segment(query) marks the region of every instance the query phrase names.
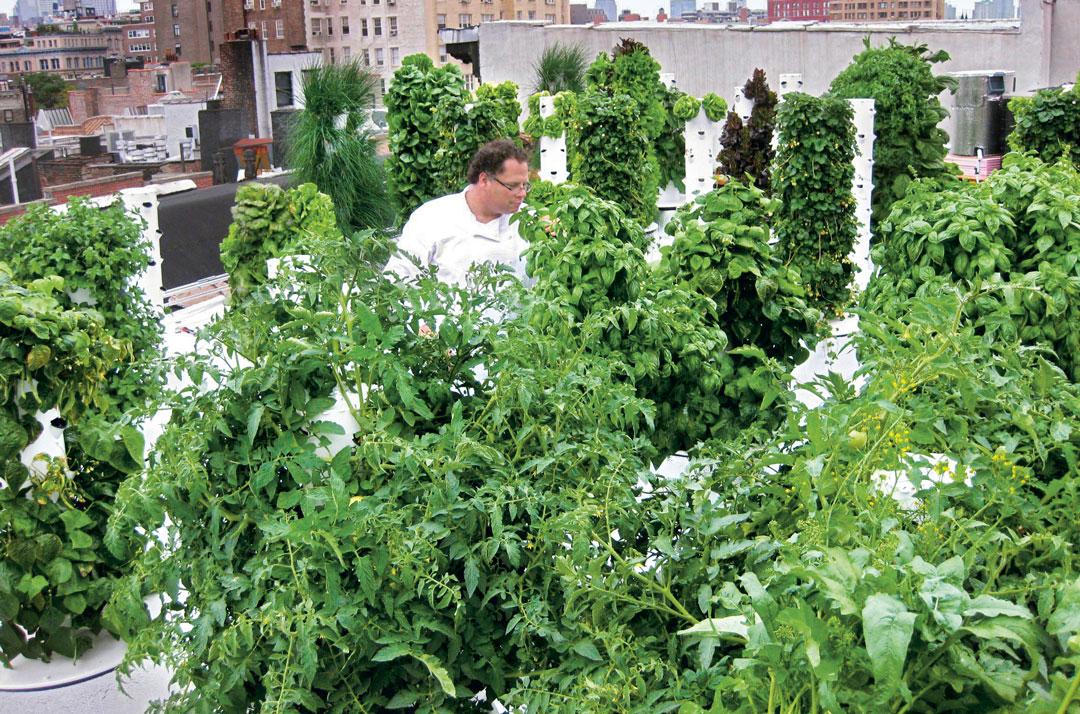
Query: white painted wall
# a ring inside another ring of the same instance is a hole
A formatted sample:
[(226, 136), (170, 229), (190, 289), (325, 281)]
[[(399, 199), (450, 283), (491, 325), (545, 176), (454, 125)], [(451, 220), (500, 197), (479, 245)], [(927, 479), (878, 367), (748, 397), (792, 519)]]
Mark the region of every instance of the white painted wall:
[[(186, 127), (194, 127), (197, 136), (199, 123), (198, 112), (206, 108), (206, 102), (185, 102), (149, 105), (148, 110), (151, 115), (159, 115), (163, 117), (169, 159), (180, 157), (179, 145), (181, 141), (187, 141)], [(187, 160), (200, 157), (197, 145), (194, 154), (186, 149), (183, 157)]]
[[(1080, 62), (1080, 0), (1057, 0), (1056, 4), (1037, 0), (1022, 0), (1023, 21), (933, 21), (898, 24), (781, 23), (768, 26), (733, 26), (680, 23), (608, 23), (596, 26), (549, 26), (512, 22), (483, 23), (479, 28), (482, 81), (487, 82), (515, 81), (524, 91), (534, 83), (533, 65), (545, 48), (557, 42), (584, 45), (590, 56), (609, 51), (627, 36), (646, 44), (665, 72), (674, 74), (678, 88), (697, 97), (709, 92), (730, 98), (731, 88), (743, 85), (757, 67), (763, 68), (774, 87), (782, 74), (799, 73), (803, 79), (802, 91), (817, 95), (825, 91), (834, 77), (863, 49), (863, 38), (869, 34), (874, 46), (885, 45), (894, 35), (903, 45), (926, 43), (933, 52), (944, 48), (951, 56), (950, 61), (935, 66), (935, 73), (997, 69), (1015, 70), (1018, 92), (1074, 81)], [(953, 106), (950, 98), (942, 97), (947, 107)]]

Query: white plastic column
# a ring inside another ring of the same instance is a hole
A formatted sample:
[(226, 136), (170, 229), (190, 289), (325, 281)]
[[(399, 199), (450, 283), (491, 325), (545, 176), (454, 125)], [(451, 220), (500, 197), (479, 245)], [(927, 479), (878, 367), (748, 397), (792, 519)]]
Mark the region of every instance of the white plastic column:
[[(42, 431), (36, 440), (29, 444), (20, 454), (20, 460), (32, 473), (43, 474), (46, 468), (44, 463), (37, 460), (38, 455), (50, 458), (66, 458), (66, 448), (63, 429), (52, 425), (52, 422), (61, 417), (58, 408), (54, 407), (42, 413), (33, 414), (34, 418), (42, 425)], [(24, 382), (19, 385), (18, 394), (20, 398), (33, 389), (33, 384)]]
[(854, 114), (853, 120), (856, 136), (854, 166), (853, 195), (855, 199), (856, 218), (859, 228), (851, 259), (855, 268), (855, 283), (858, 290), (865, 290), (874, 266), (870, 256), (870, 220), (872, 209), (874, 127), (875, 108), (873, 99), (850, 99)]
[(719, 138), (722, 130), (719, 123), (709, 120), (703, 106), (694, 118), (687, 121), (684, 129), (685, 145), (685, 169), (686, 203), (692, 202), (697, 196), (710, 192), (713, 188), (716, 165), (716, 158), (719, 152)]
[(743, 86), (737, 86), (734, 90), (734, 98), (729, 109), (739, 115), (744, 123), (748, 121), (754, 105), (754, 101), (745, 96)]
[[(557, 138), (551, 138), (543, 135), (540, 140), (540, 161), (541, 165), (539, 177), (544, 180), (557, 184), (565, 182), (568, 178), (566, 141), (565, 134)], [(546, 96), (539, 99), (541, 118), (546, 119), (555, 114), (554, 97)]]
[(663, 73), (659, 73), (660, 82), (666, 87), (672, 89), (677, 87), (677, 85), (674, 73)]
[(782, 97), (789, 93), (802, 90), (803, 85), (802, 74), (793, 73), (787, 74), (779, 74), (777, 93), (778, 97)]
[(147, 186), (120, 190), (119, 195), (128, 213), (139, 216), (145, 221), (144, 236), (150, 246), (151, 263), (142, 274), (136, 277), (136, 283), (142, 289), (150, 303), (159, 314), (164, 314), (164, 293), (161, 266), (162, 261), (160, 247), (161, 232), (158, 221), (158, 186)]

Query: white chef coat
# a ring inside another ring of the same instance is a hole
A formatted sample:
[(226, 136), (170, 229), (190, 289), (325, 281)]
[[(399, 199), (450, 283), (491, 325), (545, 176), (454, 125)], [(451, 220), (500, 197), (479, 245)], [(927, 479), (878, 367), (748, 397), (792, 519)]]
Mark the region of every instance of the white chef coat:
[[(414, 211), (405, 225), (397, 245), (398, 251), (416, 256), (422, 264), (437, 266), (439, 279), (447, 284), (463, 285), (468, 271), (474, 264), (491, 262), (507, 265), (519, 279), (528, 284), (525, 268), (525, 261), (521, 255), (529, 244), (519, 236), (517, 223), (510, 223), (511, 214), (506, 214), (487, 223), (480, 222), (469, 208), (465, 196), (471, 185), (462, 192), (448, 195), (428, 201)], [(417, 273), (415, 266), (404, 257), (395, 254), (386, 265), (385, 272), (394, 273), (401, 277), (411, 277)]]

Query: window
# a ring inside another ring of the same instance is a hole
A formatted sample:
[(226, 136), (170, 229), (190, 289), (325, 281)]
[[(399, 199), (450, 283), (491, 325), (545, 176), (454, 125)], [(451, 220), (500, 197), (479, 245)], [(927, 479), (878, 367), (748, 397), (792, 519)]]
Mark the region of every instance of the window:
[(252, 20), (248, 22), (248, 27), (250, 30), (254, 30), (258, 27), (256, 21)]
[(400, 63), (400, 51), (398, 47), (390, 47), (391, 59), (391, 66), (397, 67)]
[(268, 37), (267, 32), (267, 23), (264, 19), (260, 24), (260, 36), (259, 34), (260, 39), (265, 39)]
[(4, 122), (14, 122), (14, 115), (13, 110), (8, 109), (4, 111)]
[(41, 70), (47, 70), (48, 68), (48, 60), (46, 59), (43, 59), (39, 60), (39, 65)]
[(284, 20), (279, 19), (275, 21), (275, 30), (277, 39), (284, 39)]
[(528, 19), (531, 20), (535, 19), (535, 15), (536, 15), (535, 11), (530, 10), (529, 12), (528, 10)]
[(127, 37), (130, 39), (143, 38), (147, 38), (151, 35), (149, 29), (141, 29), (139, 30), (129, 30), (127, 33)]
[(321, 18), (311, 18), (311, 36), (321, 36), (322, 32), (322, 22)]
[(437, 14), (437, 29), (441, 30), (446, 28), (446, 24), (447, 18), (446, 14)]
[(343, 48), (343, 56), (346, 61), (349, 61), (351, 57), (351, 49), (348, 45)]
[(330, 64), (334, 64), (336, 60), (335, 53), (335, 48), (331, 47), (330, 49), (329, 47), (329, 62)]
[(438, 50), (439, 56), (439, 63), (447, 63), (447, 58), (446, 47), (443, 45), (441, 45)]
[(274, 72), (276, 100), (276, 105), (279, 108), (293, 105), (293, 94), (292, 71)]
[(385, 65), (384, 56), (384, 50), (381, 48), (375, 48), (375, 62), (376, 66), (381, 67)]
[(265, 10), (266, 8), (266, 0), (259, 0), (259, 9), (261, 10)]
[(556, 16), (553, 14), (545, 14), (545, 19), (547, 22), (554, 23), (555, 21)]
[(494, 15), (492, 14), (482, 14), (481, 17), (481, 22), (490, 22), (494, 21)]
[(178, 24), (174, 24), (173, 27), (173, 31), (174, 37), (179, 37), (180, 35), (180, 25)]
[(373, 36), (382, 36), (382, 31), (381, 18), (376, 17), (372, 19), (373, 29)]
[(172, 10), (172, 17), (178, 17), (179, 15), (179, 9), (177, 4), (172, 4), (171, 8)]
[(471, 14), (459, 14), (459, 22), (458, 26), (462, 28), (471, 26)]
[(380, 95), (385, 95), (386, 93), (386, 80), (384, 79), (380, 79)]
[(51, 59), (51, 68), (54, 69), (59, 69), (60, 67), (59, 60), (58, 58), (55, 58)]
[(363, 49), (362, 54), (362, 64), (365, 66), (370, 66), (370, 53), (368, 49)]
[(346, 15), (341, 18), (341, 34), (346, 35), (350, 34), (349, 19)]
[(361, 37), (368, 37), (368, 24), (367, 19), (361, 17)]
[(29, 60), (25, 60), (24, 63), (24, 70), (26, 71), (30, 71), (31, 69), (31, 61)]
[(166, 76), (159, 74), (155, 76), (155, 92), (161, 94), (166, 93)]
[(389, 26), (389, 36), (393, 37), (397, 35), (398, 31), (397, 18), (396, 16), (391, 16), (387, 18)]
[(326, 30), (328, 36), (333, 35), (333, 18), (327, 16), (326, 21)]

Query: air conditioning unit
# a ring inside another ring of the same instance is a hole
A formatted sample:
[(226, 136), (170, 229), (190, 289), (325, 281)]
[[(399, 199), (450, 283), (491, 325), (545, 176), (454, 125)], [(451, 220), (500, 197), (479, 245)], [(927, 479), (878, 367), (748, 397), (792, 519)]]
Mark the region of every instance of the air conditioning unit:
[(254, 8), (254, 0), (246, 0), (244, 3), (244, 9), (249, 10), (253, 10)]
[(391, 37), (395, 37), (398, 35), (398, 31), (396, 30), (390, 30), (389, 32), (389, 36)]
[(281, 6), (281, 0), (271, 0), (271, 7), (276, 8), (282, 7)]
[(396, 5), (396, 0), (387, 0), (386, 4), (389, 6), (393, 6)]

